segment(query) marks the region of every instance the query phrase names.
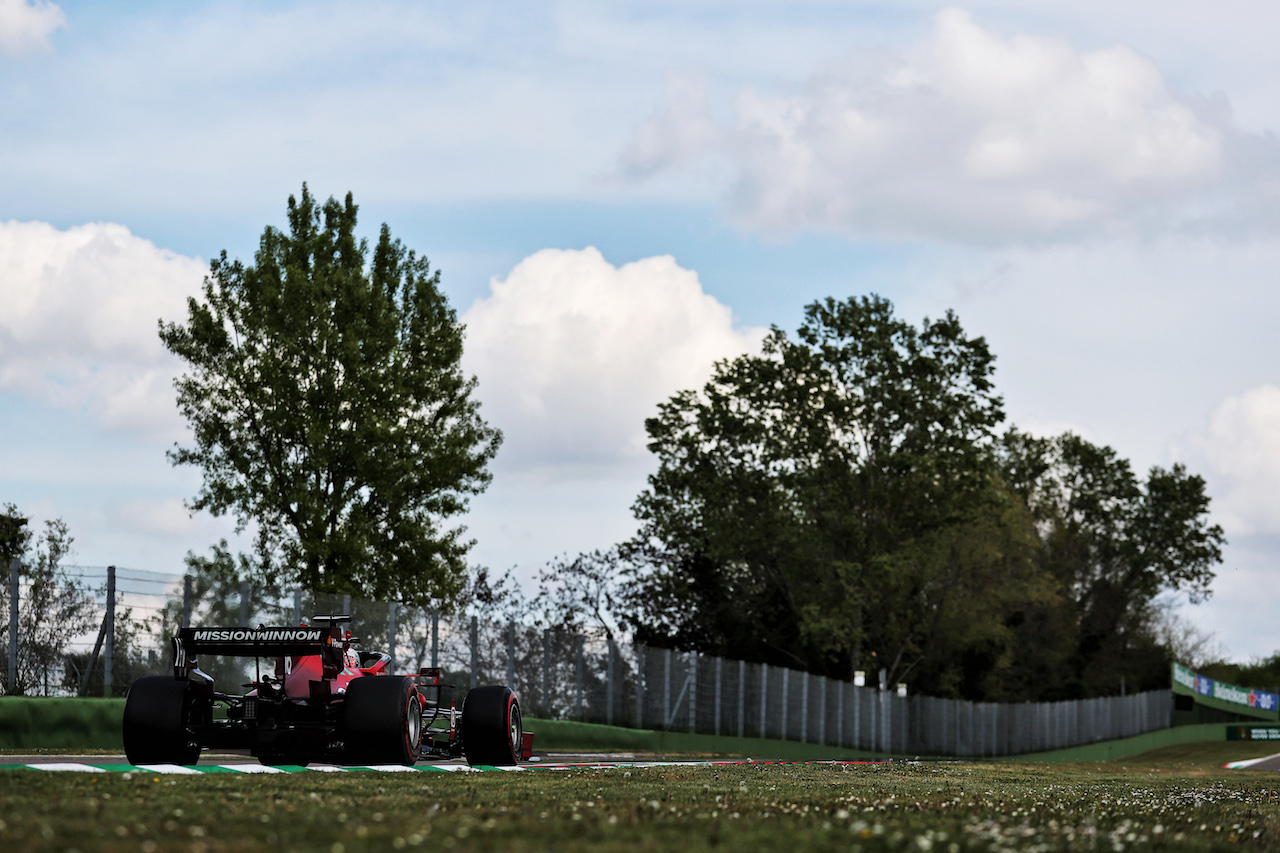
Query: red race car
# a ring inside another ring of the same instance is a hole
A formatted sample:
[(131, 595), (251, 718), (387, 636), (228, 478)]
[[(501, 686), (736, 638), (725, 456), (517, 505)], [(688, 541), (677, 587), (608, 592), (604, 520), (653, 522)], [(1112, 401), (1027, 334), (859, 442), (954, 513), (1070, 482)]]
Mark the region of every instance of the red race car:
[[(420, 757), (465, 758), (470, 765), (512, 766), (531, 756), (532, 734), (523, 730), (519, 702), (510, 687), (480, 686), (467, 692), (460, 712), (443, 704), (440, 669), (424, 668), (415, 676), (393, 676), (386, 673), (390, 655), (356, 650), (357, 640), (341, 628), (349, 616), (317, 616), (301, 627), (213, 628), (181, 628), (173, 641), (173, 676), (145, 676), (132, 684), (124, 711), (123, 736), (127, 760), (133, 764), (195, 764), (202, 749), (247, 749), (265, 765), (305, 765), (314, 761), (361, 765), (414, 764)], [(199, 654), (250, 656), (256, 658), (256, 676), (247, 693), (234, 695), (215, 690), (213, 679), (198, 667)], [(274, 673), (261, 673), (262, 659), (274, 658)]]

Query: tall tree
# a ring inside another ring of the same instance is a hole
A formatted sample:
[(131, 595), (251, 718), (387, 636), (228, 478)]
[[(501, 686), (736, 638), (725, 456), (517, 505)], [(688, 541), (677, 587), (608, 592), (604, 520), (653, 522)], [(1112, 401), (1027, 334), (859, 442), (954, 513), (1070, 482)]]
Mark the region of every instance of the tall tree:
[[(18, 617), (17, 682), (4, 685), (4, 693), (18, 695), (31, 693), (45, 683), (60, 685), (63, 680), (63, 668), (71, 643), (91, 630), (99, 614), (93, 594), (83, 580), (68, 571), (64, 563), (71, 551), (73, 540), (66, 524), (60, 520), (47, 521), (40, 535), (25, 528), (26, 520), (19, 516), (13, 504), (0, 508), (0, 518), (7, 529), (6, 553), (20, 560), (20, 592)], [(6, 570), (4, 583), (0, 585), (0, 653), (7, 660), (10, 610), (8, 575)], [(6, 670), (0, 670), (0, 677), (7, 677)]]
[(890, 679), (901, 677), (919, 662), (948, 605), (995, 568), (990, 560), (925, 559), (949, 548), (979, 554), (955, 533), (978, 518), (1002, 518), (1009, 498), (995, 489), (990, 449), (1003, 414), (991, 382), (994, 361), (983, 339), (967, 337), (953, 313), (916, 328), (896, 317), (889, 301), (873, 296), (810, 304), (795, 340), (775, 327), (762, 352), (719, 364), (701, 392), (685, 391), (670, 399), (646, 425), (660, 467), (634, 506), (643, 529), (626, 553), (643, 566), (632, 589), (633, 619), (642, 639), (750, 655), (760, 660), (847, 675), (849, 668), (887, 668)]
[(252, 265), (228, 260), (225, 252), (211, 264), (201, 300), (189, 299), (186, 323), (159, 323), (164, 346), (187, 362), (188, 371), (176, 380), (178, 406), (192, 428), (195, 443), (169, 452), (172, 464), (197, 466), (204, 481), (190, 508), (235, 516), (239, 530), (255, 524), (264, 580), (298, 583), (312, 590), (416, 601), (450, 596), (461, 587), (469, 541), (445, 523), (490, 482), (487, 467), (502, 437), (482, 420), (472, 394), (476, 382), (460, 371), (464, 331), (439, 287), (439, 272), (391, 236), (385, 223), (373, 248), (355, 236), (358, 210), (351, 197), (318, 204), (304, 183), (300, 199), (288, 198), (288, 232), (266, 227)]
[(1115, 693), (1123, 680), (1132, 689), (1161, 686), (1166, 678), (1170, 651), (1161, 642), (1157, 596), (1171, 592), (1184, 593), (1194, 604), (1207, 598), (1226, 537), (1220, 527), (1209, 522), (1209, 502), (1204, 480), (1177, 464), (1168, 469), (1153, 467), (1142, 481), (1111, 447), (1098, 446), (1070, 433), (1053, 438), (1035, 438), (1011, 429), (1002, 439), (1000, 453), (1004, 478), (1023, 500), (1038, 526), (1040, 542), (1038, 561), (1060, 586), (1069, 613), (1036, 612), (1023, 630), (1026, 635), (1064, 652), (1056, 661), (1026, 661), (1027, 680), (1042, 680), (1052, 670), (1059, 692), (1046, 698)]

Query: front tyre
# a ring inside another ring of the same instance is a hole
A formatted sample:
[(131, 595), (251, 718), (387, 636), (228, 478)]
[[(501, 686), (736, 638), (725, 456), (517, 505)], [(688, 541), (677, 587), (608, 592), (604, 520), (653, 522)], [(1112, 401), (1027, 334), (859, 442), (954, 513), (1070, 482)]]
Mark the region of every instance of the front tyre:
[(348, 685), (343, 703), (343, 724), (349, 763), (414, 765), (418, 757), (421, 737), (421, 703), (416, 684), (409, 678), (390, 676), (364, 676), (352, 680)]
[(516, 766), (522, 757), (523, 739), (522, 719), (518, 700), (510, 688), (496, 685), (475, 688), (469, 691), (464, 701), (459, 727), (465, 756), (469, 765)]
[(146, 676), (135, 681), (128, 692), (123, 718), (123, 739), (127, 761), (131, 764), (168, 764), (191, 765), (199, 762), (200, 748), (187, 729), (192, 717), (193, 698), (190, 689), (190, 682), (169, 676)]

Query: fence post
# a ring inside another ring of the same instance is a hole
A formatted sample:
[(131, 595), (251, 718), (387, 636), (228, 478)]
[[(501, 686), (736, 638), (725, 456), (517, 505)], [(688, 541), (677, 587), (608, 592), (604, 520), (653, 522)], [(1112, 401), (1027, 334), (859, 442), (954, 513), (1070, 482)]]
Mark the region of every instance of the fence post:
[(552, 658), (550, 629), (543, 631), (542, 639), (543, 651), (542, 682), (542, 694), (543, 713), (549, 717), (553, 716), (552, 705)]
[(696, 729), (697, 690), (698, 652), (691, 652), (689, 659), (688, 688), (689, 704), (688, 708), (689, 730), (692, 734)]
[(343, 597), (342, 608), (342, 615), (351, 616), (351, 595), (346, 593)]
[(116, 566), (107, 566), (106, 626), (104, 650), (104, 676), (103, 693), (104, 697), (110, 698), (112, 693), (114, 631), (114, 619), (116, 584)]
[(672, 653), (670, 648), (664, 649), (664, 677), (663, 700), (663, 715), (662, 719), (663, 729), (668, 728), (671, 712), (671, 661)]
[(718, 736), (721, 734), (722, 687), (723, 685), (723, 659), (717, 655), (715, 658), (715, 685), (714, 708), (714, 734)]
[(852, 695), (853, 699), (853, 736), (851, 746), (854, 748), (861, 748), (863, 744), (861, 722), (862, 688), (858, 687), (855, 682)]
[(843, 681), (836, 681), (837, 687), (836, 736), (836, 746), (845, 746), (844, 711), (844, 703), (847, 684)]
[(646, 684), (645, 675), (645, 647), (637, 643), (635, 647), (636, 661), (636, 705), (635, 724), (636, 728), (644, 728), (643, 710), (644, 706), (644, 697)]
[(740, 738), (745, 736), (744, 724), (745, 722), (745, 661), (738, 660), (738, 694), (737, 717), (737, 731)]
[(470, 617), (469, 631), (470, 649), (470, 688), (473, 689), (478, 686), (479, 652), (478, 627), (478, 621), (475, 615)]
[(439, 613), (433, 611), (431, 621), (431, 639), (432, 643), (431, 652), (431, 667), (439, 667)]
[(507, 675), (506, 686), (514, 691), (515, 679), (515, 660), (516, 626), (514, 620), (510, 620), (508, 626), (507, 649)]
[(193, 589), (192, 590), (193, 580), (192, 575), (184, 575), (183, 582), (183, 590), (182, 607), (180, 621), (180, 627), (190, 627), (192, 605)]
[(8, 676), (6, 684), (6, 693), (14, 696), (17, 680), (19, 601), (20, 560), (15, 556), (10, 562), (9, 593), (9, 631), (8, 654)]
[(615, 658), (615, 648), (612, 636), (607, 636), (606, 706), (606, 724), (613, 725), (614, 698)]
[(302, 621), (302, 589), (295, 589), (292, 594), (293, 604), (293, 616), (292, 625), (300, 625)]
[(871, 749), (874, 753), (880, 751), (879, 708), (879, 692), (873, 692), (868, 703), (870, 714), (869, 724), (871, 736)]
[(809, 702), (811, 675), (807, 670), (802, 675), (801, 728), (801, 742), (808, 742)]
[(759, 737), (766, 738), (767, 698), (768, 663), (761, 663), (761, 670), (759, 728)]
[(819, 725), (818, 742), (821, 744), (826, 744), (826, 726), (827, 692), (829, 679), (825, 676), (820, 676), (820, 683), (821, 687), (820, 694), (820, 711), (818, 721)]
[(240, 585), (239, 594), (239, 618), (238, 623), (240, 627), (249, 627), (249, 607), (250, 585), (249, 581), (242, 581)]
[(883, 689), (879, 692), (880, 712), (880, 723), (882, 728), (881, 737), (881, 743), (884, 751), (893, 752), (893, 742), (892, 738), (893, 732), (892, 707), (889, 701), (890, 697), (887, 690)]
[(389, 662), (387, 670), (388, 674), (394, 674), (396, 666), (397, 603), (393, 601), (388, 604), (388, 652), (391, 658)]
[(584, 715), (583, 705), (584, 691), (584, 638), (580, 633), (576, 638), (576, 716), (579, 721), (583, 721)]
[(782, 672), (781, 705), (781, 739), (785, 741), (788, 737), (789, 683), (790, 668), (783, 667)]

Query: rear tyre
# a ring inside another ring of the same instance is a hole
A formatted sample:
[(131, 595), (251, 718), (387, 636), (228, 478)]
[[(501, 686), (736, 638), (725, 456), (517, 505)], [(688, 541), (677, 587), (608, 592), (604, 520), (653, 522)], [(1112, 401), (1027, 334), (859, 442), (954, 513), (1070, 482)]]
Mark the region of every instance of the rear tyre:
[(193, 697), (190, 690), (190, 682), (169, 676), (148, 676), (136, 680), (131, 687), (126, 700), (123, 718), (123, 738), (127, 760), (131, 764), (172, 764), (189, 765), (199, 762), (200, 748), (187, 728), (193, 717)]
[(513, 766), (518, 764), (522, 756), (523, 740), (522, 718), (517, 698), (510, 688), (496, 685), (475, 688), (469, 691), (464, 701), (459, 727), (465, 756), (469, 765)]
[(421, 737), (421, 703), (416, 684), (409, 678), (389, 676), (364, 676), (352, 680), (347, 687), (343, 704), (343, 727), (345, 734), (348, 763), (413, 765), (417, 760)]

